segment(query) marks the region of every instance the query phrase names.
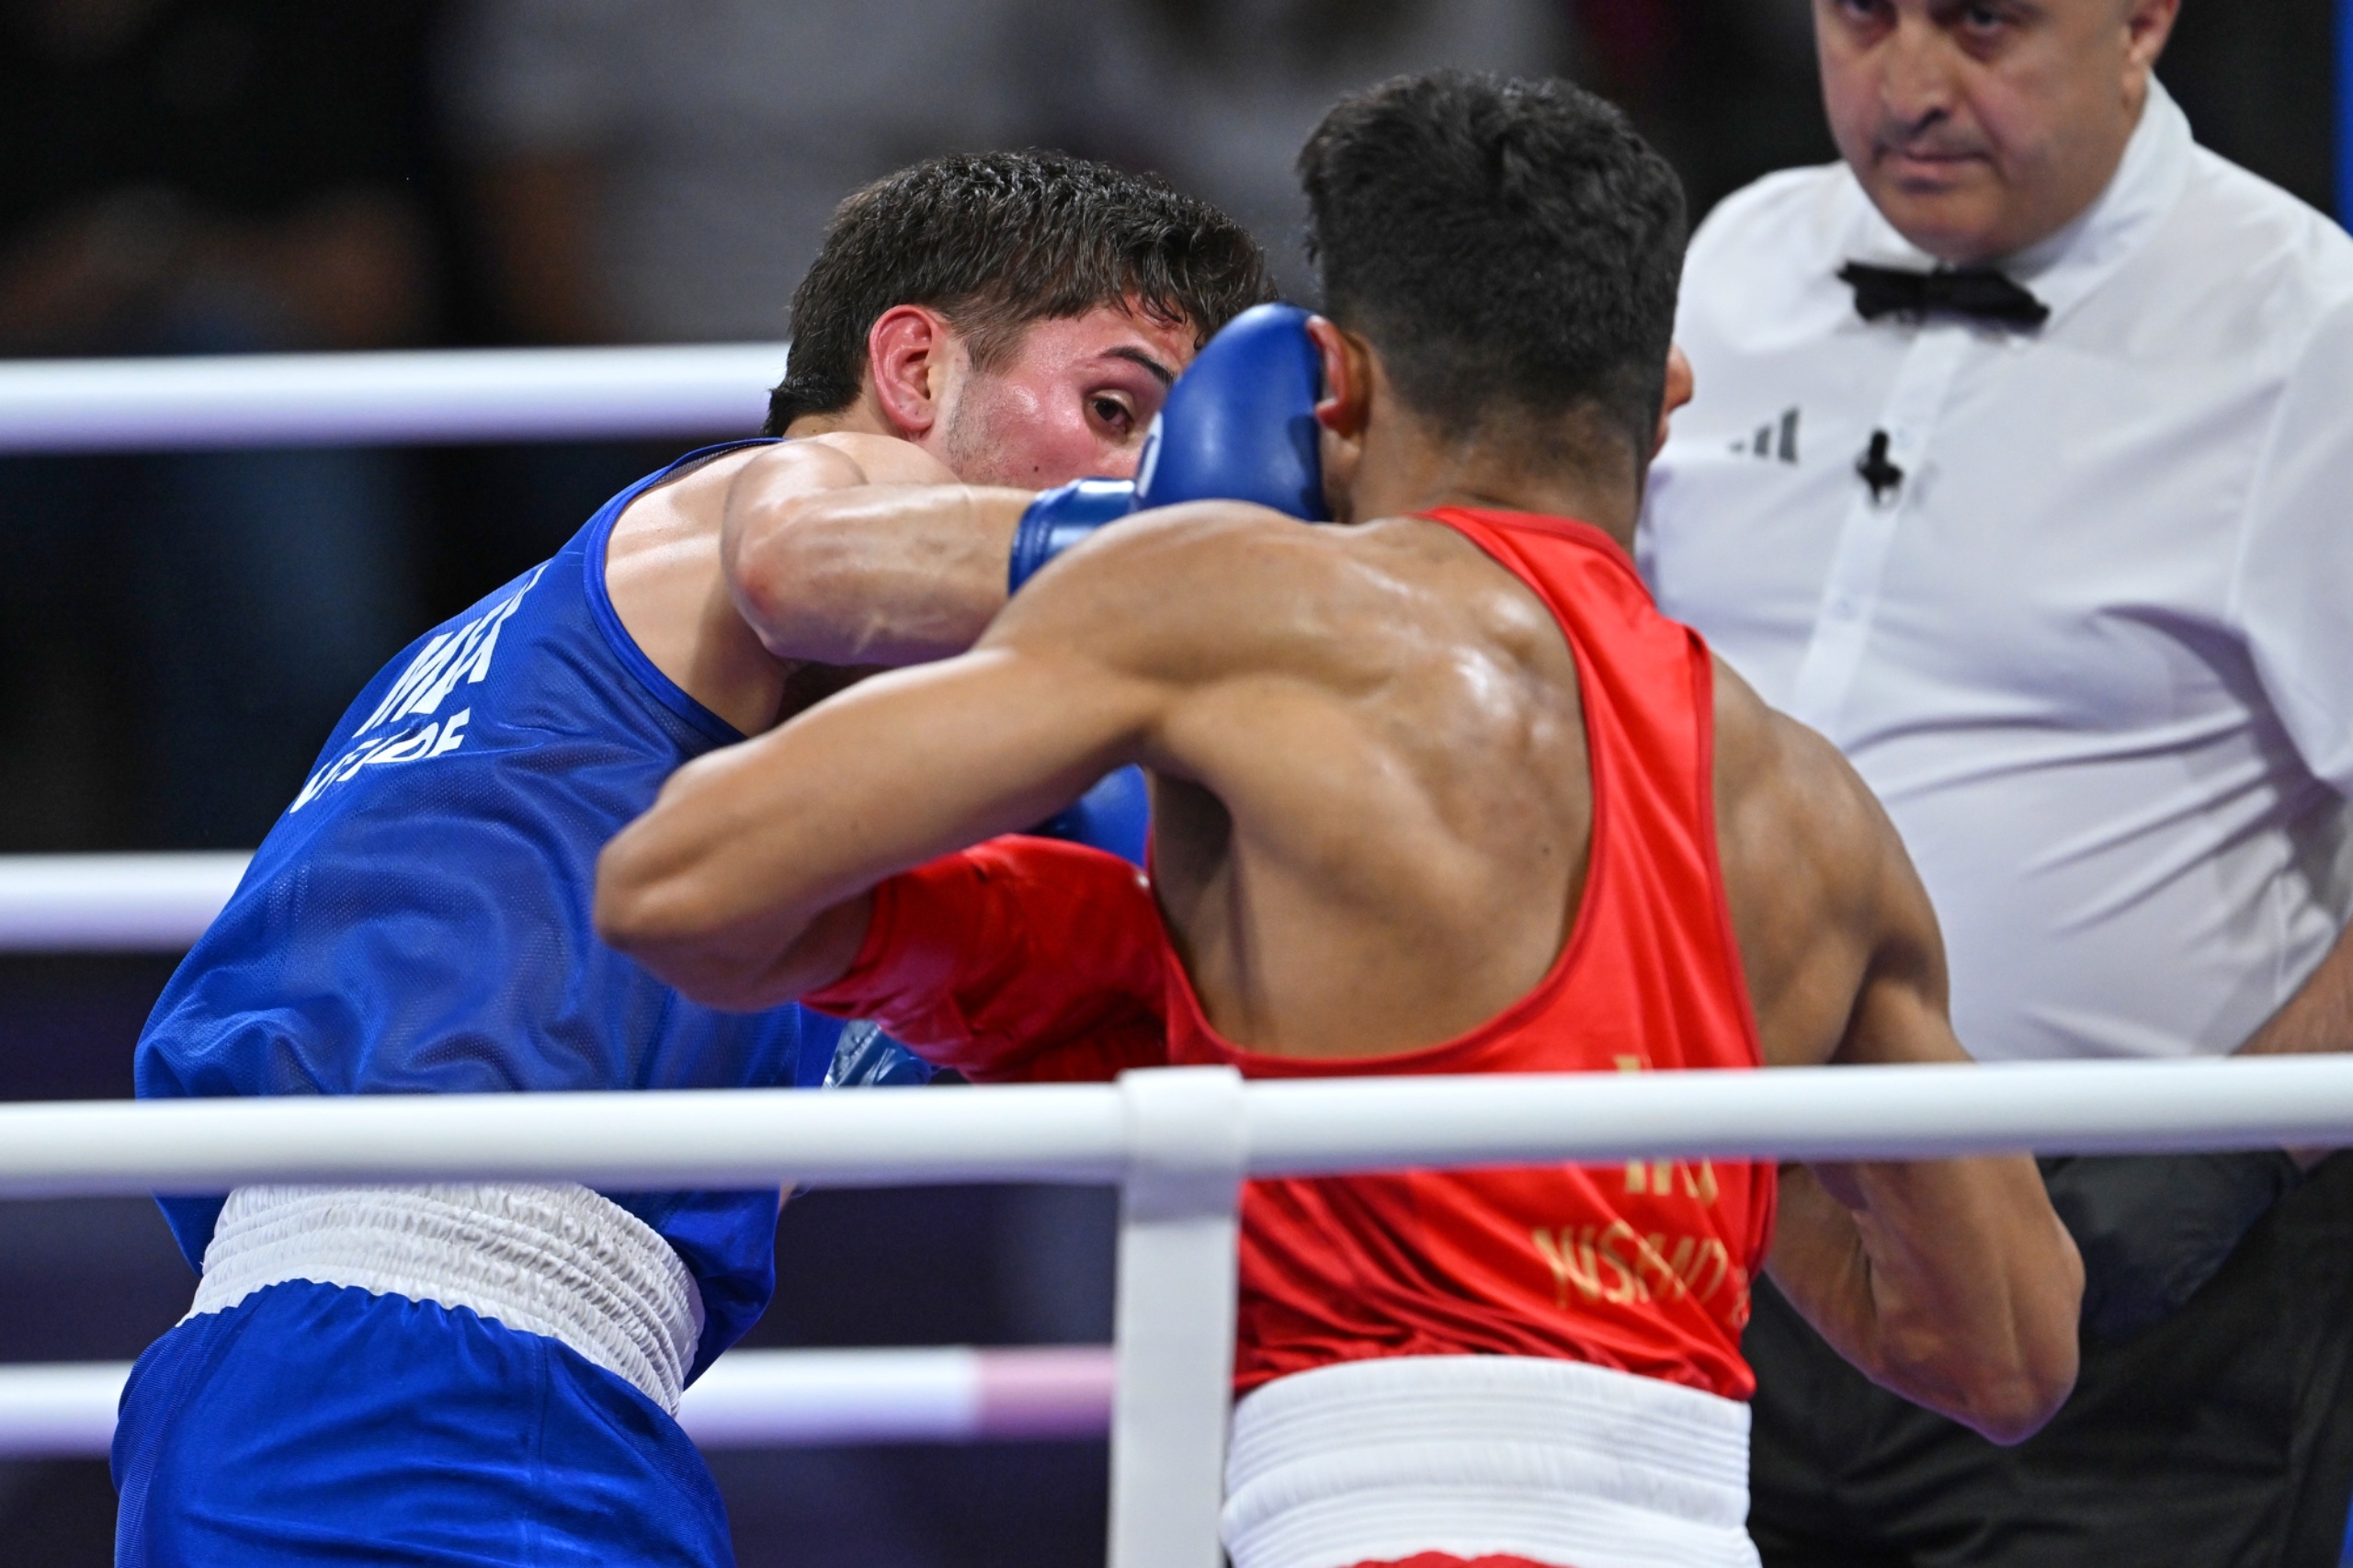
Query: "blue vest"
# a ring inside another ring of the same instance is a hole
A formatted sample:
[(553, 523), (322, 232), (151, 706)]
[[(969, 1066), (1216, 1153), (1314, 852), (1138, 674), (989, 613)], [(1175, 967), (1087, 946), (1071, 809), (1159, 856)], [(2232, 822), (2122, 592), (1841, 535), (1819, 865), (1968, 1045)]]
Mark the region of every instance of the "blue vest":
[[(350, 707), (294, 801), (267, 836), (234, 895), (165, 989), (137, 1048), (136, 1085), (140, 1097), (693, 1088), (816, 1085), (832, 1062), (842, 1025), (790, 1006), (756, 1016), (724, 1013), (692, 1004), (597, 939), (591, 922), (595, 861), (605, 843), (652, 803), (662, 782), (684, 762), (745, 737), (657, 671), (620, 623), (602, 570), (614, 520), (643, 490), (723, 447), (692, 454), (617, 495), (555, 556), (427, 634), (388, 665)], [(777, 1191), (607, 1194), (662, 1233), (698, 1279), (707, 1312), (696, 1373), (753, 1324), (773, 1293)], [(160, 1199), (185, 1255), (199, 1268), (223, 1199), (216, 1196)]]

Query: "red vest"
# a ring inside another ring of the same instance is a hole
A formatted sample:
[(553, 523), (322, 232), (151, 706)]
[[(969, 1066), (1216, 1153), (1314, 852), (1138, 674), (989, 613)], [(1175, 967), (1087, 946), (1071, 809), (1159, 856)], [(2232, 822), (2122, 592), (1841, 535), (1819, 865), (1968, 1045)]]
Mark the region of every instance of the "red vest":
[[(1221, 1040), (1207, 1023), (1141, 875), (1115, 857), (1073, 845), (1012, 836), (973, 847), (881, 884), (862, 951), (841, 980), (803, 1001), (824, 1011), (871, 1018), (929, 1058), (983, 1080), (1106, 1079), (1131, 1066), (1232, 1062), (1248, 1077), (1756, 1068), (1761, 1056), (1721, 883), (1711, 794), (1712, 669), (1699, 636), (1659, 615), (1620, 549), (1590, 526), (1541, 517), (1443, 509), (1432, 517), (1473, 540), (1544, 600), (1562, 625), (1579, 674), (1596, 806), (1587, 881), (1568, 943), (1543, 981), (1489, 1023), (1460, 1039), (1399, 1056), (1314, 1062), (1253, 1054)], [(1330, 1363), (1389, 1356), (1485, 1353), (1574, 1359), (1745, 1399), (1754, 1387), (1738, 1342), (1773, 1221), (1774, 1166), (1654, 1162), (1606, 1168), (1559, 1167), (1252, 1182), (1245, 1192), (1237, 1390)]]
[[(1238, 1390), (1324, 1364), (1384, 1356), (1482, 1353), (1570, 1358), (1745, 1399), (1754, 1388), (1738, 1340), (1772, 1227), (1776, 1169), (1771, 1165), (1654, 1162), (1608, 1168), (1557, 1167), (1252, 1182), (1245, 1197)], [(1758, 1067), (1762, 1058), (1718, 868), (1711, 782), (1712, 683), (1709, 655), (1698, 634), (1660, 616), (1620, 548), (1583, 523), (1522, 514), (1445, 508), (1429, 515), (1479, 546), (1543, 600), (1562, 626), (1579, 674), (1592, 773), (1594, 820), (1587, 881), (1568, 943), (1542, 982), (1487, 1024), (1455, 1040), (1399, 1056), (1313, 1061), (1256, 1054), (1225, 1042), (1210, 1026), (1174, 952), (1166, 955), (1168, 1051), (1175, 1063), (1232, 1063), (1251, 1078)]]

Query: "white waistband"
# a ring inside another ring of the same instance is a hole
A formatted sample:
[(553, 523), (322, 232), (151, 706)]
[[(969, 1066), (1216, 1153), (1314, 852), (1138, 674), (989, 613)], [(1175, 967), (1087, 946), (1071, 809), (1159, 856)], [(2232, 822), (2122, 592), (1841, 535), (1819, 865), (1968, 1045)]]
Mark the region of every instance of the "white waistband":
[(440, 1184), (413, 1187), (244, 1187), (231, 1193), (209, 1247), (190, 1316), (230, 1309), (267, 1285), (299, 1279), (468, 1309), (513, 1329), (553, 1338), (629, 1382), (675, 1414), (705, 1318), (697, 1285), (676, 1255), (657, 1233), (611, 1201), (578, 1185)]
[(1243, 1399), (1233, 1415), (1222, 1532), (1234, 1568), (1333, 1568), (1439, 1551), (1465, 1559), (1505, 1554), (1569, 1568), (1756, 1568), (1759, 1559), (1746, 1534), (1749, 1407), (1700, 1391), (1579, 1363), (1510, 1357), (1386, 1358), (1319, 1369), (1272, 1381)]

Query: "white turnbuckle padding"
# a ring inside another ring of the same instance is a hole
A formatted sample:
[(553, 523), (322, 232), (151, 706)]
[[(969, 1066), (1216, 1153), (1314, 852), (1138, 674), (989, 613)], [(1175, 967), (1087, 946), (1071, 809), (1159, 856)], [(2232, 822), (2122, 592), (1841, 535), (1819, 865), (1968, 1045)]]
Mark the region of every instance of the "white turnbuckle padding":
[(1119, 1079), (1127, 1118), (1130, 1158), (1123, 1191), (1116, 1308), (1118, 1375), (1113, 1417), (1109, 1568), (1221, 1568), (1218, 1529), (1235, 1335), (1240, 1184), (1246, 1154), (1242, 1077), (1228, 1066), (1133, 1070)]

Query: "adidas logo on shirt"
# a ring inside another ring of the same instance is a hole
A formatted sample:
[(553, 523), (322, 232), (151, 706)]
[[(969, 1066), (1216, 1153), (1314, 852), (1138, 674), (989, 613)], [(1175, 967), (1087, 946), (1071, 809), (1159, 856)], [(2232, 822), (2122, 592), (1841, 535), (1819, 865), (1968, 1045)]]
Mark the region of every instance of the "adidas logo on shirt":
[(1793, 464), (1799, 462), (1798, 443), (1801, 410), (1792, 406), (1782, 413), (1778, 422), (1760, 425), (1747, 439), (1733, 441), (1729, 449), (1735, 454), (1747, 454), (1758, 459)]

